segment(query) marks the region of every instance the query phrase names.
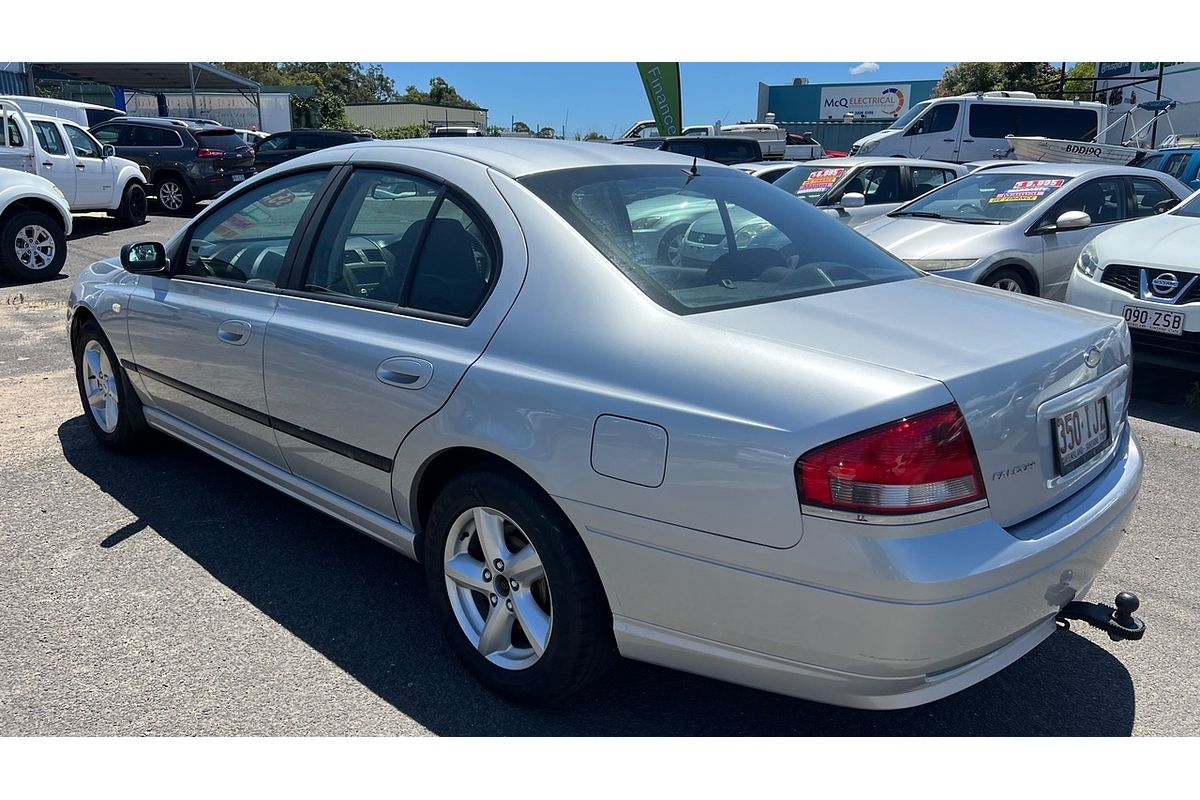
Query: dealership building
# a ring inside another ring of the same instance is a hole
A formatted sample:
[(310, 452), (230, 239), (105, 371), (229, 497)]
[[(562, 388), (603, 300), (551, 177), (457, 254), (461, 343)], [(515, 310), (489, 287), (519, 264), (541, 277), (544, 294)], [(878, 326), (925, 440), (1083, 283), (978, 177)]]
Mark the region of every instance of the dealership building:
[(810, 132), (829, 149), (846, 150), (859, 138), (886, 127), (915, 104), (931, 97), (937, 80), (918, 80), (895, 83), (844, 83), (812, 84), (798, 77), (792, 84), (774, 85), (759, 83), (757, 117), (758, 122), (773, 121), (793, 133)]

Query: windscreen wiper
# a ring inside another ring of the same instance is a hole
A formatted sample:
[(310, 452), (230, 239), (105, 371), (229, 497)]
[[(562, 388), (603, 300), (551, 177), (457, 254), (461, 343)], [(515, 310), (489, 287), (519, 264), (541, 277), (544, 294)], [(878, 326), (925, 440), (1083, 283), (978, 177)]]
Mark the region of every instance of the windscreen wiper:
[(928, 211), (896, 211), (889, 215), (892, 216), (899, 216), (903, 215), (926, 218), (939, 219), (945, 219), (945, 217), (939, 213)]

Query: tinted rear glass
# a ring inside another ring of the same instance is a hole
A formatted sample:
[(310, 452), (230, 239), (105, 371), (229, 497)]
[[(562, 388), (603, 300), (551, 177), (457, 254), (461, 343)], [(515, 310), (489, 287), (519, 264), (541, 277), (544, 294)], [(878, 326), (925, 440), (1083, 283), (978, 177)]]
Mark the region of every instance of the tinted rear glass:
[(89, 128), (117, 117), (124, 117), (126, 113), (113, 109), (85, 109), (86, 116)]
[(245, 148), (249, 146), (236, 133), (228, 129), (222, 129), (214, 132), (198, 131), (194, 132), (200, 147), (221, 149), (231, 153), (236, 151), (240, 148)]
[[(673, 312), (683, 314), (768, 302), (915, 277), (916, 272), (834, 219), (762, 181), (735, 170), (700, 165), (696, 177), (675, 166), (628, 166), (569, 169), (526, 177), (520, 181), (556, 211), (649, 297)], [(663, 244), (668, 238), (679, 243), (677, 254)]]
[(990, 138), (1002, 138), (1007, 135), (1022, 136), (1042, 136), (1050, 138), (1085, 141), (1096, 137), (1098, 116), (1094, 110), (1086, 108), (1052, 107), (1029, 105), (1010, 105), (987, 103), (974, 103), (969, 106), (969, 129), (971, 137)]

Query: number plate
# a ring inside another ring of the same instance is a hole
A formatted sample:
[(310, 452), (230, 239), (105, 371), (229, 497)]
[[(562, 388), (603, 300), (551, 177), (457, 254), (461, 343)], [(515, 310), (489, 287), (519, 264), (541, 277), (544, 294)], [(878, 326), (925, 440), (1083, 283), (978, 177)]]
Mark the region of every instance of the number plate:
[(1105, 397), (1088, 402), (1052, 420), (1056, 460), (1059, 475), (1065, 475), (1081, 465), (1106, 447), (1111, 439), (1111, 435)]
[(235, 174), (231, 176), (234, 183), (236, 183), (245, 180), (246, 176), (242, 174)]
[(1182, 312), (1163, 311), (1135, 306), (1125, 306), (1123, 316), (1130, 327), (1181, 336), (1184, 330), (1185, 316)]

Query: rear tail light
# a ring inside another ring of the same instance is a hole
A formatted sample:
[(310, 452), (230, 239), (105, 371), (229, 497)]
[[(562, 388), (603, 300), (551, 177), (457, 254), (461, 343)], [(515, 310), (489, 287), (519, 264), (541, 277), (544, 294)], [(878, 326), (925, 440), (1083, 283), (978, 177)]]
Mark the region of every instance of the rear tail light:
[(197, 158), (223, 158), (225, 154), (224, 150), (213, 148), (199, 148), (197, 152)]
[(908, 514), (939, 510), (984, 499), (983, 481), (972, 440), (961, 411), (955, 403), (925, 413), (893, 422), (814, 449), (798, 459), (795, 470), (797, 486), (802, 503), (843, 511), (881, 515)]

